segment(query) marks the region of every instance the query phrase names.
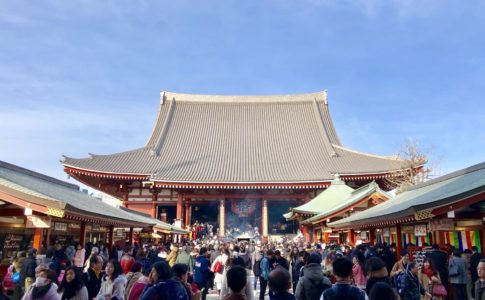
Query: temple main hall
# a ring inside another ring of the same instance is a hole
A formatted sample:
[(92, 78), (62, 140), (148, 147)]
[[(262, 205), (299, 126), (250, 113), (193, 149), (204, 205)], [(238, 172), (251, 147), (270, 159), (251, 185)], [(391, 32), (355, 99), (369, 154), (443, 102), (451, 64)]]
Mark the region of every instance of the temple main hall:
[(387, 157), (364, 153), (344, 147), (340, 142), (330, 114), (326, 91), (314, 93), (286, 95), (252, 96), (201, 95), (167, 92), (162, 92), (153, 128), (145, 145), (128, 151), (104, 155), (89, 154), (86, 158), (64, 157), (62, 163), (66, 172), (72, 177), (93, 188), (119, 198), (125, 207), (145, 213), (164, 221), (186, 226), (195, 222), (210, 224), (221, 237), (230, 229), (246, 227), (257, 227), (263, 238), (274, 235), (295, 233), (299, 226), (296, 221), (286, 220), (283, 216), (290, 208), (299, 206), (309, 201), (328, 187), (337, 174), (349, 186), (355, 189), (374, 181), (382, 187), (386, 178), (393, 176), (403, 168), (403, 162), (392, 156)]

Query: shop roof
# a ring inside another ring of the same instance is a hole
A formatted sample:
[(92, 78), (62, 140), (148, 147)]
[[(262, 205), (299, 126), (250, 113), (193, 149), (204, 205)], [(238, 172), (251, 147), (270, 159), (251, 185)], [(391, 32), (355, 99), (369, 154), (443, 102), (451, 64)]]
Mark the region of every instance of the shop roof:
[(354, 189), (346, 185), (344, 181), (341, 180), (339, 174), (335, 174), (330, 186), (314, 198), (308, 202), (304, 204), (294, 208), (290, 209), (293, 214), (286, 214), (283, 216), (290, 218), (296, 213), (303, 214), (311, 214), (315, 215), (325, 211), (328, 211), (338, 206), (346, 199), (351, 195)]
[(410, 188), (408, 190), (385, 202), (361, 212), (355, 214), (351, 216), (328, 224), (331, 227), (343, 227), (357, 225), (368, 224), (381, 221), (391, 220), (402, 217), (413, 215), (416, 213), (427, 209), (439, 207), (451, 204), (463, 199), (485, 191), (485, 162), (437, 178)]
[(104, 176), (120, 174), (145, 176), (150, 180), (163, 183), (232, 184), (279, 184), (327, 182), (337, 173), (354, 176), (371, 174), (383, 176), (387, 173), (402, 170), (403, 163), (395, 157), (387, 157), (368, 154), (345, 148), (341, 145), (332, 121), (328, 105), (326, 92), (291, 95), (269, 96), (231, 96), (197, 95), (163, 92), (157, 117), (151, 134), (145, 146), (130, 151), (107, 155), (91, 155), (87, 158), (74, 158), (66, 157), (62, 162), (68, 172), (74, 173), (81, 171)]
[(108, 218), (121, 224), (139, 225), (141, 227), (153, 226), (161, 228), (165, 230), (171, 230), (172, 226), (145, 215), (143, 215), (128, 209), (115, 207), (103, 202), (80, 191), (78, 186), (58, 180), (54, 178), (29, 170), (1, 161), (0, 162), (0, 191), (27, 200), (34, 204), (43, 205), (57, 212), (58, 217), (60, 211), (100, 218)]
[(335, 206), (318, 214), (318, 215), (311, 217), (299, 223), (304, 224), (314, 223), (325, 219), (330, 216), (351, 206), (357, 203), (363, 199), (370, 196), (375, 193), (382, 195), (385, 199), (390, 199), (391, 195), (381, 189), (375, 181), (373, 181), (368, 184), (357, 189), (351, 192), (350, 196)]

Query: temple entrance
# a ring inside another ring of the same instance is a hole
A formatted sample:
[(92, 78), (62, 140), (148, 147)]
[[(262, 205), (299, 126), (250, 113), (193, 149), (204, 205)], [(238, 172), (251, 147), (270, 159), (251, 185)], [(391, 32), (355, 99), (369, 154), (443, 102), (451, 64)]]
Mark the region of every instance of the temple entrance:
[(262, 209), (261, 201), (250, 199), (236, 199), (234, 200), (230, 200), (226, 202), (227, 211), (226, 218), (226, 232), (231, 234), (232, 236), (236, 237), (240, 235), (246, 235), (253, 236), (257, 232), (261, 235)]
[(219, 225), (218, 220), (218, 206), (216, 202), (212, 203), (208, 202), (207, 204), (195, 204), (191, 206), (191, 219), (190, 217), (191, 224), (195, 224), (196, 220), (198, 223), (211, 224), (213, 227), (215, 233)]
[(283, 216), (283, 214), (287, 213), (292, 202), (290, 201), (268, 202), (268, 216), (269, 220), (268, 229), (268, 234), (273, 235), (296, 234), (298, 227), (295, 221), (287, 221)]
[(176, 206), (170, 205), (172, 206), (166, 206), (158, 205), (157, 208), (157, 215), (158, 219), (164, 222), (171, 224), (173, 224), (176, 217)]

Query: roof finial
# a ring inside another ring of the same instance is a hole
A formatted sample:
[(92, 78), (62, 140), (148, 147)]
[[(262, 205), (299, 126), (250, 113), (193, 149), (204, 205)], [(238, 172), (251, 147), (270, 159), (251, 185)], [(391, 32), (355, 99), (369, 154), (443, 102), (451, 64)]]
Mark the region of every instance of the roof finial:
[(165, 91), (160, 91), (160, 104), (163, 105), (165, 100)]
[(323, 96), (325, 105), (328, 105), (328, 97), (327, 90), (323, 90)]

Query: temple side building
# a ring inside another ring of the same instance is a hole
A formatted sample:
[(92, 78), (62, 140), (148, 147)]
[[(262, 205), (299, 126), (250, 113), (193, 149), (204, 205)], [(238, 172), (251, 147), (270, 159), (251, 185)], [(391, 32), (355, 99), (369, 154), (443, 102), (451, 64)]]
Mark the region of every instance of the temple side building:
[(355, 189), (374, 181), (382, 185), (384, 179), (394, 175), (402, 169), (403, 163), (395, 157), (386, 157), (364, 153), (344, 147), (340, 142), (329, 111), (326, 91), (315, 93), (273, 96), (225, 96), (199, 95), (162, 92), (155, 123), (145, 145), (129, 151), (106, 155), (91, 154), (86, 158), (75, 158), (65, 157), (62, 163), (66, 172), (80, 182), (121, 199), (126, 207), (146, 213), (170, 223), (174, 220), (182, 225), (190, 224), (196, 221), (212, 223), (221, 237), (227, 228), (247, 225), (258, 227), (263, 237), (295, 231), (295, 222), (285, 220), (282, 215), (290, 208), (304, 204), (328, 187), (336, 174), (350, 186)]

